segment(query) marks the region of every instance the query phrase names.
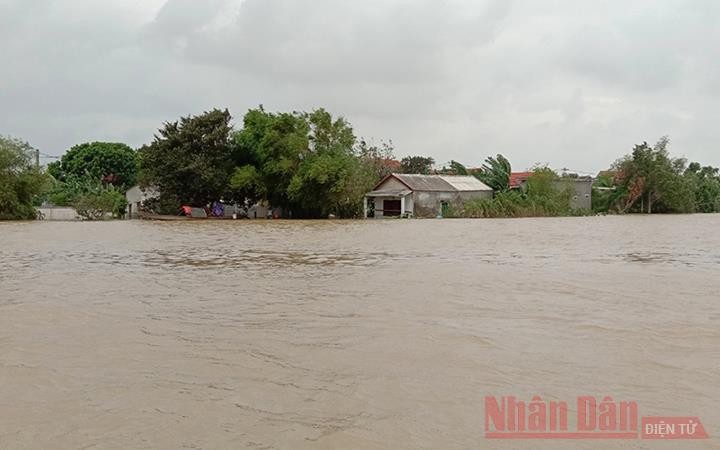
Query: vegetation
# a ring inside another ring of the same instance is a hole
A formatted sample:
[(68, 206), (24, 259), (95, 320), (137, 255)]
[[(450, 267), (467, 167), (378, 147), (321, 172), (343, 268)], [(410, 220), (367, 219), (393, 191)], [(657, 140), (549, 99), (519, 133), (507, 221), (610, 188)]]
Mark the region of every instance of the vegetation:
[(59, 161), (48, 164), (47, 171), (57, 180), (62, 182), (84, 178), (101, 181), (106, 184), (110, 184), (124, 190), (135, 184), (137, 171), (136, 154), (133, 149), (123, 143), (93, 142), (74, 146), (65, 153)]
[[(362, 216), (364, 196), (384, 177), (393, 172), (424, 174), (473, 175), (495, 190), (494, 197), (469, 201), (462, 205), (449, 205), (448, 215), (458, 217), (512, 217), (577, 215), (591, 212), (572, 209), (574, 191), (561, 182), (574, 174), (560, 176), (547, 167), (537, 167), (520, 189), (510, 189), (511, 163), (502, 154), (486, 158), (481, 168), (471, 170), (454, 160), (440, 169), (434, 169), (435, 159), (427, 156), (408, 156), (397, 162), (391, 141), (376, 145), (357, 139), (349, 122), (322, 109), (305, 112), (268, 112), (262, 106), (247, 111), (238, 130), (233, 129), (229, 111), (217, 109), (163, 124), (152, 142), (136, 151), (122, 143), (94, 142), (73, 146), (58, 162), (50, 164), (45, 172), (33, 164), (34, 149), (24, 141), (0, 136), (0, 219), (30, 219), (35, 217), (35, 207), (45, 200), (56, 205), (74, 207), (83, 218), (90, 220), (122, 217), (126, 209), (124, 191), (137, 182), (145, 186), (155, 185), (161, 193), (160, 198), (145, 200), (145, 206), (160, 213), (175, 213), (180, 205), (206, 206), (217, 201), (248, 205), (262, 203), (282, 209), (284, 216), (297, 218), (358, 217)], [(597, 177), (593, 186), (592, 213), (669, 213), (720, 212), (720, 169), (669, 156), (669, 138), (663, 137), (653, 147), (643, 142)]]
[(481, 169), (474, 174), (478, 179), (494, 190), (499, 192), (503, 192), (508, 190), (510, 186), (511, 163), (502, 155), (498, 154), (495, 158), (491, 157), (487, 158)]
[(537, 167), (523, 189), (499, 191), (492, 199), (477, 199), (466, 202), (461, 208), (451, 209), (450, 216), (457, 217), (478, 218), (564, 216), (583, 214), (587, 212), (573, 210), (570, 205), (571, 193), (569, 189), (558, 188), (560, 178), (555, 172), (546, 167)]
[(432, 157), (414, 156), (404, 157), (401, 161), (401, 173), (410, 174), (430, 174), (435, 163), (435, 161)]
[(232, 129), (230, 124), (231, 116), (228, 111), (215, 109), (198, 116), (183, 117), (178, 121), (165, 123), (158, 133), (151, 144), (143, 146), (138, 152), (139, 165), (141, 172), (140, 181), (144, 184), (155, 184), (165, 197), (176, 204), (204, 205), (222, 198), (227, 193), (233, 168), (233, 162), (229, 137)]
[(40, 196), (49, 185), (49, 177), (44, 174), (33, 164), (32, 157), (35, 149), (26, 142), (15, 138), (0, 136), (0, 220), (17, 219), (34, 219), (36, 215), (35, 205), (38, 204)]
[(720, 179), (718, 169), (708, 166), (703, 167), (698, 163), (687, 164), (686, 159), (670, 157), (668, 152), (669, 138), (663, 137), (652, 147), (645, 142), (635, 146), (632, 152), (614, 163), (613, 168), (614, 177), (600, 177), (596, 182), (593, 198), (594, 210), (600, 212), (675, 213), (716, 212), (720, 211)]
[(232, 135), (233, 152), (237, 166), (231, 178), (230, 185), (234, 192), (234, 198), (247, 200), (251, 202), (265, 201), (274, 206), (282, 208), (294, 217), (325, 217), (331, 214), (340, 217), (357, 217), (362, 213), (364, 195), (377, 182), (384, 171), (382, 161), (392, 156), (390, 148), (386, 145), (381, 148), (369, 146), (363, 141), (356, 147), (356, 139), (349, 123), (344, 118), (335, 118), (322, 108), (309, 113), (268, 113), (261, 107), (250, 111), (245, 115), (243, 129)]

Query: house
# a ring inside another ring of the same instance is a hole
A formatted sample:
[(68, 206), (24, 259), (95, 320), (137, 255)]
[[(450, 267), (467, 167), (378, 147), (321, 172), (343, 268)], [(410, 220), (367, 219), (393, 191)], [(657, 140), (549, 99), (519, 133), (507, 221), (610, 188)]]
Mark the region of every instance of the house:
[(592, 210), (592, 191), (593, 181), (592, 177), (586, 176), (588, 177), (560, 177), (555, 183), (556, 189), (564, 189), (571, 188), (571, 193), (570, 205), (573, 209)]
[[(571, 193), (570, 206), (574, 209), (579, 209), (590, 210), (592, 206), (591, 203), (593, 179), (589, 176), (567, 175), (569, 176), (562, 176), (554, 182), (555, 189), (559, 190), (570, 189)], [(509, 185), (510, 189), (520, 189), (524, 187), (528, 180), (533, 174), (533, 172), (512, 172), (510, 175)]]
[(127, 219), (137, 219), (142, 209), (142, 203), (147, 200), (157, 197), (160, 195), (159, 191), (157, 187), (149, 187), (143, 188), (138, 185), (136, 185), (126, 190), (127, 212)]
[(445, 208), (451, 205), (458, 205), (468, 200), (478, 198), (492, 198), (494, 190), (472, 176), (434, 175), (400, 174), (393, 173), (387, 176), (377, 184), (373, 190), (365, 195), (365, 217), (381, 218), (386, 217), (435, 217), (443, 215)]
[(509, 180), (509, 189), (518, 189), (522, 187), (533, 174), (533, 171), (526, 171), (524, 172), (511, 172)]

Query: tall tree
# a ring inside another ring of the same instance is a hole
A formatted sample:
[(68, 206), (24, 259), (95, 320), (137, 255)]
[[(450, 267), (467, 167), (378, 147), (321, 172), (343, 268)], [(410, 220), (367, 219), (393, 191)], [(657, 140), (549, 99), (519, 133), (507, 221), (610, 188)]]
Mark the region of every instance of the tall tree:
[(231, 186), (238, 196), (245, 196), (252, 201), (266, 200), (273, 206), (283, 207), (295, 217), (324, 217), (330, 214), (343, 217), (352, 217), (361, 214), (364, 193), (371, 189), (377, 178), (374, 165), (366, 163), (365, 158), (376, 156), (375, 152), (362, 145), (356, 150), (354, 133), (349, 123), (344, 118), (335, 118), (327, 111), (320, 109), (307, 113), (268, 113), (262, 107), (249, 111), (245, 116), (243, 129), (234, 134), (233, 139), (236, 168), (231, 180)]
[(27, 143), (16, 138), (0, 136), (0, 220), (17, 219), (34, 219), (36, 215), (34, 204), (40, 195), (48, 185), (48, 178), (35, 167), (32, 156), (36, 150)]
[(435, 163), (435, 161), (432, 157), (416, 156), (410, 156), (402, 158), (401, 162), (401, 172), (407, 174), (430, 174)]
[(74, 146), (65, 153), (60, 160), (48, 165), (48, 172), (56, 179), (63, 182), (67, 181), (71, 178), (87, 178), (115, 186), (121, 189), (127, 189), (135, 183), (137, 169), (136, 152), (128, 146), (122, 143), (100, 142), (85, 143)]
[(665, 135), (652, 147), (645, 142), (635, 146), (631, 154), (620, 159), (614, 164), (614, 168), (618, 173), (618, 184), (623, 192), (628, 193), (620, 199), (617, 208), (620, 212), (630, 211), (637, 207), (640, 212), (650, 213), (655, 212), (693, 212), (695, 208), (694, 192), (691, 180), (683, 176), (686, 166), (686, 160), (679, 158), (670, 158), (668, 151), (669, 139)]
[(220, 200), (227, 193), (233, 166), (229, 137), (232, 128), (230, 124), (231, 116), (228, 110), (215, 109), (197, 116), (182, 117), (179, 121), (165, 123), (155, 136), (154, 142), (139, 149), (139, 161), (142, 184), (153, 184), (157, 186), (164, 197), (174, 200), (178, 204), (205, 205), (213, 201)]

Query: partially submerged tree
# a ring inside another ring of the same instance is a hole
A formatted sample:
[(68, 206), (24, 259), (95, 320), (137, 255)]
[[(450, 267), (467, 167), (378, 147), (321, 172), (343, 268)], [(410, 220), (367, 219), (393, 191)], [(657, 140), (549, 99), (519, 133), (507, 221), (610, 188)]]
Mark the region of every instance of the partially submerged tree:
[(57, 180), (65, 182), (73, 178), (86, 178), (115, 186), (124, 190), (135, 184), (137, 168), (136, 152), (126, 144), (107, 142), (91, 142), (77, 145), (68, 150), (59, 160), (48, 165), (48, 172)]
[(34, 204), (38, 201), (39, 197), (48, 186), (49, 180), (34, 164), (32, 159), (35, 149), (26, 142), (15, 138), (0, 136), (0, 220), (17, 219), (33, 219), (37, 216)]
[(246, 197), (252, 201), (266, 200), (272, 205), (284, 208), (295, 217), (322, 217), (332, 214), (344, 217), (357, 216), (362, 210), (363, 195), (377, 180), (376, 165), (364, 164), (363, 158), (369, 158), (375, 153), (366, 146), (361, 147), (361, 152), (355, 151), (355, 136), (349, 123), (344, 118), (335, 118), (322, 108), (309, 113), (268, 113), (261, 107), (250, 111), (245, 115), (243, 128), (233, 135), (233, 153), (237, 166), (231, 178), (231, 186), (238, 197)]
[(688, 177), (683, 177), (687, 161), (681, 158), (670, 158), (667, 148), (670, 140), (665, 135), (652, 148), (645, 142), (635, 146), (632, 153), (617, 161), (614, 165), (614, 169), (618, 172), (617, 183), (625, 194), (615, 207), (619, 212), (626, 212), (637, 209), (641, 212), (693, 212), (695, 208), (693, 185)]
[(172, 199), (178, 204), (187, 204), (201, 206), (220, 199), (230, 192), (228, 188), (234, 165), (231, 156), (229, 137), (232, 128), (230, 124), (231, 116), (227, 110), (215, 109), (197, 116), (182, 117), (179, 121), (165, 123), (151, 144), (142, 147), (138, 152), (142, 183), (146, 185), (156, 185), (162, 194)]

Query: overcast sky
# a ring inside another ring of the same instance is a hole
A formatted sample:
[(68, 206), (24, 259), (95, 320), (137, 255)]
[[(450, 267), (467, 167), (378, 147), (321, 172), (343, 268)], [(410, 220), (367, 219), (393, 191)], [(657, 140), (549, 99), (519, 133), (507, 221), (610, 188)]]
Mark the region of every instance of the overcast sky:
[(46, 153), (59, 155), (75, 143), (98, 140), (126, 142), (135, 148), (149, 141), (162, 122), (216, 107), (229, 108), (239, 126), (246, 109), (262, 104), (270, 111), (305, 110), (322, 106), (349, 119), (358, 135), (374, 141), (392, 139), (399, 157), (412, 154), (431, 155), (440, 163), (455, 159), (473, 167), (487, 156), (503, 152), (519, 171), (539, 162), (584, 172), (600, 170), (644, 140), (655, 142), (661, 135), (671, 135), (671, 153), (720, 167), (720, 1), (714, 0), (445, 0), (0, 0), (0, 133), (23, 138)]

